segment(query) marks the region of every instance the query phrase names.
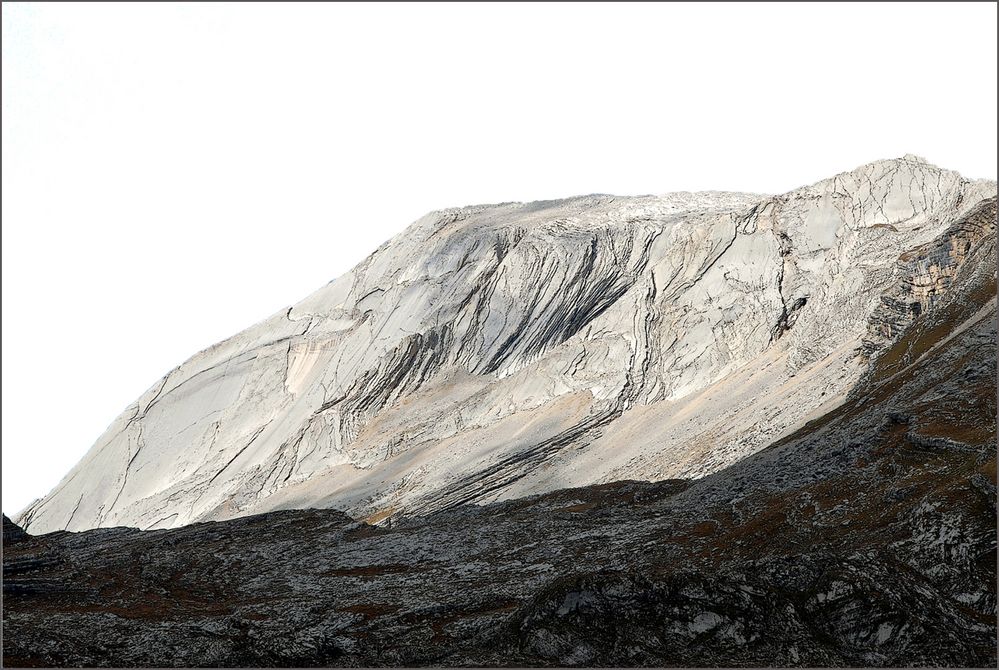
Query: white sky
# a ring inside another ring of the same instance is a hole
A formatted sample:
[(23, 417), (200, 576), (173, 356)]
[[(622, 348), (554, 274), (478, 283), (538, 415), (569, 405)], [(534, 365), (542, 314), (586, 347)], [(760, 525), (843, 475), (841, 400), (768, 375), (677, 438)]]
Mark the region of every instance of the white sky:
[(9, 515), (50, 490), (122, 410), (167, 371), (201, 349), (298, 300), (345, 271), (424, 212), (450, 206), (600, 193), (637, 194), (699, 189), (783, 192), (873, 160), (914, 153), (971, 177), (996, 177), (997, 77), (996, 5), (595, 5), (106, 5), (2, 4), (2, 507)]

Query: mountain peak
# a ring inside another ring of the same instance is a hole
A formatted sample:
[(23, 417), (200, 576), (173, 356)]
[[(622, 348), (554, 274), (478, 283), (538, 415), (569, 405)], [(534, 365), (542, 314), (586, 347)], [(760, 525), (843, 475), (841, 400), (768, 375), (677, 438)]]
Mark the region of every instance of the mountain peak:
[(931, 165), (925, 158), (911, 153), (907, 153), (900, 159), (901, 161), (917, 163)]

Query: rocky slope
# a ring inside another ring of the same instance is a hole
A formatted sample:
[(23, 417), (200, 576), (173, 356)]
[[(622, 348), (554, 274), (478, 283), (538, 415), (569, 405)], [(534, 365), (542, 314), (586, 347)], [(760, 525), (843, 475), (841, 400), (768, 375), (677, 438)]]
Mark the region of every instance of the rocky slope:
[[(465, 505), (375, 526), (333, 510), (282, 511), (168, 530), (102, 529), (27, 537), (4, 518), (4, 665), (84, 666), (718, 666), (917, 666), (996, 667), (996, 277), (995, 200), (971, 212), (986, 234), (964, 251), (946, 289), (918, 294), (926, 282), (909, 275), (885, 296), (867, 338), (886, 336), (880, 323), (900, 329), (842, 403), (764, 450), (702, 478), (592, 485), (481, 506)], [(916, 303), (925, 309), (896, 309), (906, 294)]]
[[(56, 489), (17, 517), (30, 533), (118, 526), (161, 528), (290, 508), (333, 507), (371, 523), (621, 479), (689, 479), (721, 472), (840, 404), (878, 357), (951, 293), (951, 287), (983, 244), (994, 238), (995, 182), (972, 181), (911, 156), (871, 164), (781, 196), (707, 193), (626, 198), (602, 196), (446, 210), (425, 216), (349, 272), (294, 306), (196, 355), (164, 377), (121, 415)], [(899, 366), (920, 352), (899, 352)]]

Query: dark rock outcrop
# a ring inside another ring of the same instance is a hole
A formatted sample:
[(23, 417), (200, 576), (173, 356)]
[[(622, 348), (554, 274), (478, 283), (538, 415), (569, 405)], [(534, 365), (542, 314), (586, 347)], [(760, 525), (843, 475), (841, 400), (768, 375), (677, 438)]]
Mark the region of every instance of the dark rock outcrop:
[(20, 541), (28, 537), (24, 530), (14, 523), (5, 515), (3, 515), (3, 542), (4, 546), (8, 546)]

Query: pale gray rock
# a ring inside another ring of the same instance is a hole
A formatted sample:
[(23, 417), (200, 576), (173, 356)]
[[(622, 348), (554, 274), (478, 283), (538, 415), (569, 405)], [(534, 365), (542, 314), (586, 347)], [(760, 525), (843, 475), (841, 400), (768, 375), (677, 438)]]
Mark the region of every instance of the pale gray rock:
[(114, 526), (162, 528), (289, 508), (333, 507), (373, 521), (623, 479), (697, 478), (713, 473), (761, 449), (838, 405), (894, 336), (890, 325), (908, 321), (905, 304), (929, 304), (959, 270), (970, 250), (947, 240), (979, 244), (982, 232), (953, 230), (996, 195), (995, 181), (971, 181), (912, 156), (870, 164), (779, 197), (715, 192), (636, 197), (588, 196), (567, 200), (447, 209), (424, 216), (349, 272), (293, 306), (196, 355), (162, 378), (120, 416), (55, 490), (20, 514), (17, 521), (30, 533)]

